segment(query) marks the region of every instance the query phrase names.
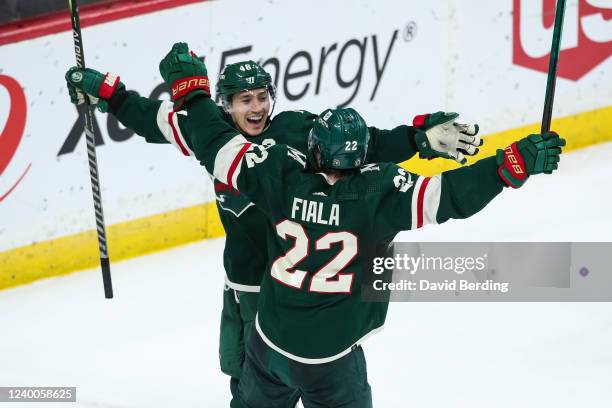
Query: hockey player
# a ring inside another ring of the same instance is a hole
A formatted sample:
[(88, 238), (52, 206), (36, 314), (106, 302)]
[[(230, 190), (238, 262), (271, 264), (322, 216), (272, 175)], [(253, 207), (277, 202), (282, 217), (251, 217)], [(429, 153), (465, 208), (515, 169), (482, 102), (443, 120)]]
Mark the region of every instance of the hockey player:
[[(214, 181), (219, 214), (227, 235), (224, 253), (224, 264), (227, 276), (221, 323), (220, 358), (222, 371), (231, 376), (232, 391), (235, 391), (244, 358), (244, 339), (255, 316), (259, 285), (268, 262), (266, 236), (270, 226), (264, 214), (245, 197), (225, 183)], [(176, 106), (169, 102), (152, 101), (126, 91), (119, 79), (104, 75), (94, 70), (70, 69), (66, 76), (73, 103), (80, 103), (83, 99), (82, 91), (89, 94), (100, 110), (111, 112), (125, 125), (144, 137), (150, 143), (172, 143), (186, 155), (193, 156), (194, 152), (183, 135), (190, 118), (174, 112), (188, 99), (210, 92), (205, 66), (188, 53), (186, 44), (177, 44), (173, 49), (180, 58), (179, 71), (191, 77), (193, 88), (178, 84), (172, 88)], [(224, 121), (255, 143), (267, 146), (281, 143), (290, 145), (303, 153), (307, 152), (307, 137), (316, 115), (302, 111), (282, 112), (271, 119), (270, 114), (274, 93), (271, 77), (254, 61), (246, 61), (227, 66), (221, 74), (217, 86), (217, 94), (221, 97), (222, 107), (216, 109)], [(475, 155), (481, 142), (476, 125), (461, 125), (454, 122), (457, 115), (440, 112), (429, 116), (418, 116), (414, 122), (427, 132), (417, 132), (417, 126), (400, 126), (391, 130), (369, 128), (370, 138), (367, 161), (387, 161), (400, 162), (408, 159), (418, 152), (422, 158), (444, 157), (465, 163), (465, 155)]]
[[(361, 302), (359, 297), (362, 251), (367, 243), (388, 240), (401, 230), (418, 228), (428, 223), (440, 223), (452, 218), (465, 218), (479, 211), (506, 186), (520, 187), (530, 175), (556, 170), (564, 140), (553, 134), (532, 135), (471, 166), (426, 179), (392, 164), (378, 163), (362, 167), (372, 144), (370, 130), (354, 110), (326, 110), (313, 124), (306, 155), (293, 148), (280, 144), (264, 146), (253, 143), (228, 124), (206, 92), (175, 94), (176, 103), (185, 105), (188, 119), (182, 125), (181, 140), (216, 179), (248, 197), (272, 222), (274, 233), (268, 236), (268, 259), (273, 260), (263, 278), (256, 327), (249, 340), (245, 365), (239, 387), (240, 397), (233, 400), (235, 406), (263, 407), (292, 406), (300, 395), (305, 406), (371, 406), (371, 397), (360, 342), (384, 323), (387, 304)], [(179, 58), (172, 51), (161, 66), (165, 80), (179, 85), (188, 72), (184, 72)], [(128, 98), (114, 99), (115, 88), (103, 91), (117, 110), (127, 108)], [(92, 95), (99, 95), (101, 79), (96, 86), (79, 87)]]
[[(199, 160), (214, 177), (246, 195), (271, 221), (275, 233), (268, 235), (269, 267), (263, 278), (255, 327), (248, 341), (247, 355), (239, 388), (239, 396), (231, 404), (236, 407), (291, 407), (300, 396), (305, 407), (372, 407), (371, 396), (361, 342), (384, 324), (388, 303), (360, 301), (365, 248), (370, 244), (388, 240), (400, 231), (467, 217), (477, 213), (506, 187), (519, 188), (531, 175), (556, 171), (564, 140), (555, 134), (531, 135), (470, 166), (446, 172), (434, 177), (422, 177), (387, 162), (364, 165), (368, 152), (370, 134), (363, 119), (352, 109), (325, 110), (315, 121), (309, 135), (307, 156), (287, 145), (262, 146), (251, 142), (228, 125), (219, 114), (213, 101), (204, 94), (187, 101), (186, 112), (191, 119), (186, 125), (185, 139)], [(159, 67), (170, 82), (183, 81), (179, 65), (171, 52)]]

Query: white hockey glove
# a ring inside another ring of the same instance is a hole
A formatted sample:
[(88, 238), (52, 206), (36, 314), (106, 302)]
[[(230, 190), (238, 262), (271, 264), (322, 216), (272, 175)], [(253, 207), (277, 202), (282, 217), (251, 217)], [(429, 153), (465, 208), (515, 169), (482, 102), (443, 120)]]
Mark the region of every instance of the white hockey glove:
[(483, 145), (483, 140), (477, 135), (479, 128), (477, 124), (464, 124), (456, 123), (455, 119), (460, 115), (453, 112), (435, 112), (437, 113), (416, 116), (413, 121), (413, 126), (420, 130), (415, 134), (415, 139), (420, 157), (430, 159), (437, 157), (452, 159), (461, 164), (467, 163), (466, 155), (473, 156), (479, 152), (478, 146)]

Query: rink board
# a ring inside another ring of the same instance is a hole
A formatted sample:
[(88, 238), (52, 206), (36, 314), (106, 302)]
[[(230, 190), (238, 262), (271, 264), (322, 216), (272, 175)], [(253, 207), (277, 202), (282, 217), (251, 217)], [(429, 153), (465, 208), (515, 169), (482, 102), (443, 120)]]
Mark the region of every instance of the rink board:
[[(542, 65), (551, 32), (550, 10), (542, 10), (542, 1), (464, 2), (436, 0), (425, 6), (416, 1), (348, 1), (303, 3), (254, 1), (249, 3), (221, 1), (190, 4), (161, 11), (101, 22), (84, 29), (86, 62), (92, 67), (119, 73), (125, 83), (145, 96), (168, 97), (157, 70), (159, 60), (175, 41), (188, 41), (193, 49), (206, 56), (210, 78), (215, 79), (222, 64), (251, 58), (267, 65), (277, 84), (279, 99), (275, 110), (304, 109), (317, 112), (329, 106), (349, 105), (358, 109), (372, 126), (389, 127), (408, 122), (414, 114), (438, 110), (458, 110), (466, 121), (478, 121), (487, 140), (483, 155), (538, 129), (547, 77)], [(0, 144), (0, 289), (92, 266), (98, 261), (86, 152), (75, 108), (69, 104), (62, 75), (74, 59), (71, 33), (67, 31), (0, 45)], [(105, 216), (109, 232), (109, 252), (114, 261), (223, 233), (214, 206), (212, 185), (197, 162), (186, 160), (172, 146), (148, 145), (141, 138), (122, 128), (112, 117), (96, 113), (103, 143), (97, 149)], [(568, 139), (568, 150), (612, 139), (612, 73), (611, 60), (612, 28), (606, 22), (611, 10), (600, 10), (584, 1), (569, 1), (554, 115), (553, 128)], [(455, 167), (452, 163), (436, 160), (425, 163), (413, 159), (404, 165), (412, 171), (431, 175)]]

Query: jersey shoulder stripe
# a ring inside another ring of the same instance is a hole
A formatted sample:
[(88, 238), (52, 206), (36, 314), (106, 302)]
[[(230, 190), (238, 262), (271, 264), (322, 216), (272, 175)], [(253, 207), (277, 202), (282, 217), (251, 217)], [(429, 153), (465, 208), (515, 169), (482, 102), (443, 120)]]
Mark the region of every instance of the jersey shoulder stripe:
[(169, 101), (163, 101), (159, 107), (156, 118), (157, 125), (161, 133), (167, 141), (178, 149), (186, 156), (195, 156), (194, 152), (189, 147), (181, 131), (177, 114), (173, 109), (173, 104)]

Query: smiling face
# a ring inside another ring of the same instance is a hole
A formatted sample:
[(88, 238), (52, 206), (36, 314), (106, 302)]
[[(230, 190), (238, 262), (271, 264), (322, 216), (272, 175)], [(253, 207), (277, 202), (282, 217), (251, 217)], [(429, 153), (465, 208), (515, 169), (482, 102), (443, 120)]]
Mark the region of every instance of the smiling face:
[(270, 110), (270, 100), (267, 88), (259, 88), (255, 89), (242, 91), (232, 95), (231, 104), (230, 108), (228, 112), (236, 125), (243, 134), (249, 136), (257, 136), (263, 132)]

